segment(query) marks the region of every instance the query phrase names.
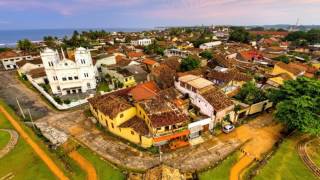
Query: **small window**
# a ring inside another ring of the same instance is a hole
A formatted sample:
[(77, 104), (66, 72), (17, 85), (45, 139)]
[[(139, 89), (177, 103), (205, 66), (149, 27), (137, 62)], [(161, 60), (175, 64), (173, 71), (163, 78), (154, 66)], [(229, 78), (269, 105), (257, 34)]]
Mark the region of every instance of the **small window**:
[(89, 83), (87, 83), (87, 87), (90, 89), (91, 88), (91, 84)]
[(68, 63), (65, 63), (65, 66), (68, 66)]
[(114, 128), (113, 122), (112, 124), (111, 122), (111, 127)]
[(68, 80), (72, 80), (73, 78), (72, 77), (68, 77)]
[(57, 85), (57, 90), (60, 91), (61, 90), (59, 85), (58, 87)]
[(74, 79), (77, 80), (78, 80), (78, 76), (74, 76)]
[(63, 77), (62, 80), (65, 81), (68, 79), (65, 77)]
[(131, 131), (131, 134), (134, 135), (135, 134), (134, 131)]
[(124, 115), (122, 114), (120, 114), (120, 118), (123, 118)]

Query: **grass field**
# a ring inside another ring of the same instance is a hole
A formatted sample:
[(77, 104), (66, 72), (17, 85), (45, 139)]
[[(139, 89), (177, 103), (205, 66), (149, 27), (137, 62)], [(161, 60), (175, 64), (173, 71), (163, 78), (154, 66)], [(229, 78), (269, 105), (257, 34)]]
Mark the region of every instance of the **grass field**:
[(82, 147), (81, 146), (78, 150), (79, 153), (85, 158), (92, 163), (96, 170), (98, 178), (102, 180), (102, 179), (123, 180), (125, 179), (125, 175), (118, 169), (114, 168), (112, 165), (107, 162), (103, 160), (97, 155), (93, 154), (94, 153), (90, 150), (86, 148)]
[[(17, 172), (19, 176), (16, 176), (15, 179), (55, 179), (55, 177), (47, 167), (43, 161), (34, 153), (32, 149), (23, 139), (19, 138), (18, 144), (15, 149), (6, 156), (0, 159), (0, 164), (8, 164), (5, 166), (0, 166), (0, 178), (10, 172)], [(34, 141), (40, 146), (65, 173), (70, 179), (86, 179), (86, 175), (84, 171), (72, 160), (68, 156), (64, 156), (61, 158), (59, 158), (57, 153), (52, 150), (49, 150), (43, 142), (44, 140), (35, 135), (33, 131), (29, 128), (25, 127), (24, 124), (20, 123), (23, 128)], [(13, 128), (9, 121), (5, 117), (4, 115), (0, 113), (0, 128), (13, 129)], [(7, 106), (4, 102), (0, 100), (0, 105), (4, 107), (11, 115), (17, 119), (19, 118), (12, 109)]]
[(240, 154), (240, 152), (235, 152), (224, 160), (217, 166), (213, 168), (203, 172), (199, 174), (199, 179), (202, 180), (211, 180), (215, 179), (220, 180), (228, 180), (229, 178), (231, 167), (236, 163), (239, 158)]
[[(7, 155), (0, 159), (0, 178), (10, 173), (14, 173), (14, 179), (27, 179), (25, 180), (32, 179), (55, 179), (55, 177), (40, 158), (36, 155), (28, 144), (19, 137), (18, 143), (14, 149)], [(3, 114), (0, 114), (0, 127), (5, 128), (12, 129), (11, 125), (6, 119)]]
[(10, 139), (10, 134), (9, 133), (4, 131), (0, 131), (0, 149), (4, 148), (6, 146)]
[(259, 173), (254, 179), (257, 180), (283, 179), (289, 180), (298, 179), (306, 179), (311, 180), (316, 179), (311, 172), (304, 164), (302, 160), (300, 158), (297, 152), (296, 147), (298, 139), (298, 135), (293, 135), (285, 140), (280, 146), (276, 153), (271, 158), (267, 164), (263, 167), (262, 168)]
[(97, 91), (98, 92), (102, 91), (107, 92), (111, 91), (110, 90), (110, 89), (107, 83), (105, 82), (100, 82), (102, 83), (98, 84)]
[(318, 139), (312, 140), (309, 144), (308, 142), (307, 148), (307, 152), (310, 157), (317, 166), (320, 167), (320, 138), (316, 138)]

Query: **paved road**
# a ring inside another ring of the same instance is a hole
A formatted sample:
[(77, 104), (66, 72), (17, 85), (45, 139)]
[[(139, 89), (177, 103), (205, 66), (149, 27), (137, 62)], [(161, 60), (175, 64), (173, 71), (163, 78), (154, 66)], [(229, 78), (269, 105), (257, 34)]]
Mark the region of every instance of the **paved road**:
[(14, 71), (0, 71), (0, 98), (2, 99), (20, 115), (21, 115), (17, 103), (16, 99), (17, 97), (19, 101), (21, 106), (25, 113), (25, 114), (29, 114), (28, 113), (27, 109), (30, 109), (30, 111), (33, 117), (33, 119), (37, 119), (43, 117), (47, 115), (54, 110), (52, 110), (50, 108), (46, 103), (41, 100), (40, 95), (25, 87), (25, 85), (20, 82), (17, 78), (16, 72)]
[(64, 180), (68, 179), (60, 169), (55, 163), (40, 147), (37, 143), (33, 141), (20, 125), (17, 121), (17, 120), (12, 117), (2, 106), (0, 106), (0, 110), (10, 122), (20, 135), (31, 147), (34, 151), (45, 163), (49, 168), (59, 179)]

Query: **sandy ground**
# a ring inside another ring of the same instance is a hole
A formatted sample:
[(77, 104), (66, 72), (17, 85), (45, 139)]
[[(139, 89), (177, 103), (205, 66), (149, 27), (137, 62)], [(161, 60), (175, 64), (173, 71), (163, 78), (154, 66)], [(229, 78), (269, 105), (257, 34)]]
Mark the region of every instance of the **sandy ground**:
[(235, 138), (247, 143), (242, 147), (243, 156), (232, 168), (230, 174), (230, 179), (235, 180), (239, 179), (240, 173), (246, 168), (255, 160), (261, 160), (264, 154), (271, 150), (274, 144), (278, 141), (281, 136), (280, 133), (282, 129), (282, 125), (273, 121), (272, 114), (265, 113), (249, 123), (238, 128), (233, 133), (225, 135), (226, 136), (221, 138)]
[(73, 151), (68, 154), (73, 160), (77, 162), (84, 171), (86, 171), (87, 175), (87, 179), (90, 180), (96, 180), (97, 178), (97, 174), (95, 169), (93, 165), (76, 151)]

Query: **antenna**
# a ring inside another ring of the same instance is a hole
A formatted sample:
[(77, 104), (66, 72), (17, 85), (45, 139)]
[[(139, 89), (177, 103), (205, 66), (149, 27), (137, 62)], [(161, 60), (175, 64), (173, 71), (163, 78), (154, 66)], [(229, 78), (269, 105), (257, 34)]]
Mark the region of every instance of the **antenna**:
[(64, 52), (62, 47), (61, 46), (61, 52), (63, 57), (63, 61), (65, 58), (66, 60)]

